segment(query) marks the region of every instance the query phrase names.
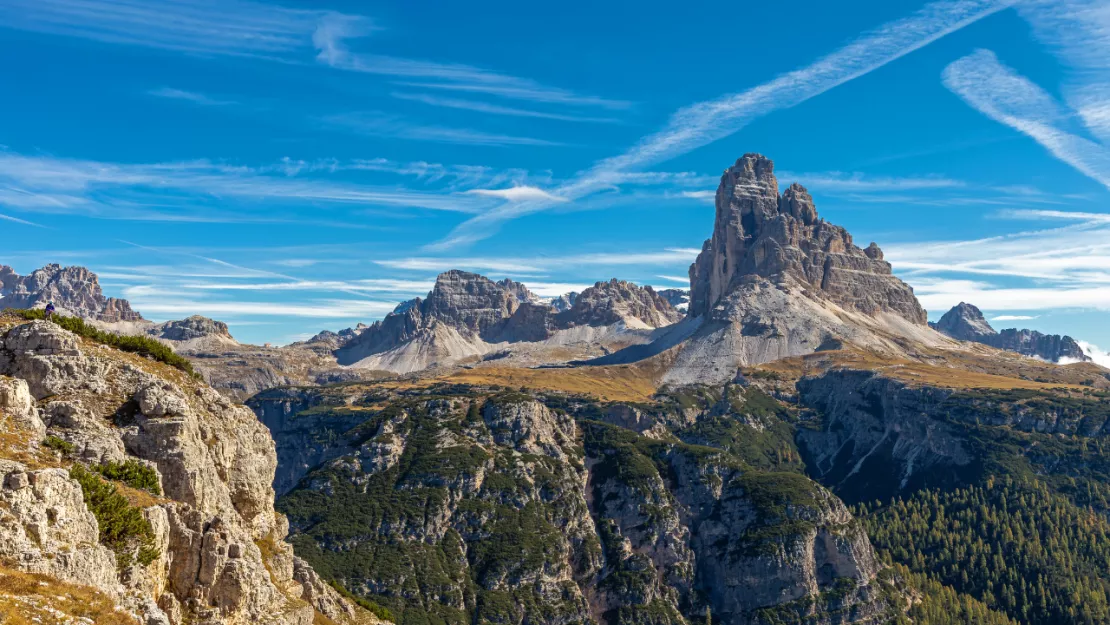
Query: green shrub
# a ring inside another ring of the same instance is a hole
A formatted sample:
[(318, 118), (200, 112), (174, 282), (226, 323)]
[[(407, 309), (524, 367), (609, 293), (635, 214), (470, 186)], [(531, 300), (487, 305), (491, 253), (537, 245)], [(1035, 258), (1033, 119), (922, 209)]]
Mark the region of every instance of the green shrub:
[(336, 581), (332, 580), (328, 582), (339, 594), (359, 605), (373, 614), (380, 619), (391, 622), (396, 622), (394, 616), (390, 610), (372, 601), (353, 594)]
[(46, 437), (42, 442), (42, 446), (60, 453), (63, 455), (67, 455), (72, 454), (75, 450), (75, 446), (72, 444), (56, 436), (51, 435)]
[[(169, 365), (185, 372), (194, 377), (199, 378), (189, 361), (176, 353), (168, 346), (150, 337), (144, 336), (126, 336), (100, 330), (76, 317), (68, 317), (56, 314), (48, 319), (62, 328), (99, 343), (124, 351), (138, 354)], [(6, 309), (5, 312), (28, 320), (46, 320), (45, 310), (37, 309)]]
[(131, 487), (147, 491), (155, 495), (161, 495), (158, 475), (155, 470), (134, 459), (130, 459), (122, 463), (110, 462), (94, 466), (93, 469), (107, 479), (121, 482)]
[(160, 555), (155, 546), (153, 528), (138, 507), (131, 505), (114, 484), (106, 481), (80, 464), (75, 464), (70, 470), (70, 477), (81, 485), (86, 506), (98, 520), (100, 542), (116, 554), (118, 568), (124, 570), (136, 560), (144, 566), (148, 565)]

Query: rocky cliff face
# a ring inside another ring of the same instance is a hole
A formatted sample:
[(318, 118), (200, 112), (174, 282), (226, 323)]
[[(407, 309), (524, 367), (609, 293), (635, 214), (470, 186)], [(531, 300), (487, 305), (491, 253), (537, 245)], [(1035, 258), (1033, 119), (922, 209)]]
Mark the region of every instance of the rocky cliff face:
[(977, 342), (1000, 349), (1016, 352), (1054, 362), (1090, 362), (1091, 358), (1087, 355), (1076, 341), (1069, 336), (1043, 334), (1037, 331), (1025, 329), (1006, 329), (999, 333), (987, 321), (980, 310), (973, 305), (962, 302), (944, 314), (937, 323), (930, 323), (931, 327), (948, 336), (960, 340)]
[(559, 331), (573, 328), (613, 326), (636, 329), (653, 329), (672, 324), (681, 318), (669, 303), (649, 288), (617, 280), (601, 282), (573, 297), (565, 296), (565, 303), (574, 302), (561, 312), (551, 305), (541, 302), (521, 284), (506, 279), (496, 283), (480, 275), (454, 270), (440, 275), (428, 297), (408, 302), (337, 350), (336, 355), (341, 364), (400, 372), (408, 372), (456, 362), (467, 357), (480, 357), (494, 350), (496, 344), (539, 343), (552, 338)]
[[(881, 596), (877, 562), (865, 535), (839, 500), (796, 471), (788, 425), (767, 409), (769, 398), (755, 390), (729, 390), (704, 404), (687, 398), (670, 398), (653, 407), (603, 404), (568, 397), (453, 387), (395, 394), (368, 386), (286, 392), (270, 391), (251, 402), (258, 415), (274, 427), (280, 455), (292, 456), (301, 485), (281, 498), (278, 507), (289, 515), (298, 552), (326, 566), (349, 587), (387, 607), (403, 621), (433, 619), (455, 624), (490, 621), (517, 623), (687, 624), (702, 619), (708, 607), (719, 622), (738, 625), (801, 621), (817, 624), (885, 622), (894, 608)], [(314, 446), (313, 428), (329, 427), (328, 443)], [(303, 450), (313, 446), (329, 450), (318, 458), (307, 459)], [(300, 467), (314, 462), (319, 464), (305, 474)]]
[(127, 301), (104, 296), (95, 274), (83, 267), (63, 267), (55, 263), (36, 270), (27, 276), (19, 276), (10, 266), (0, 265), (0, 308), (42, 308), (52, 301), (60, 311), (82, 317), (106, 322), (133, 321), (143, 320), (138, 312), (133, 311)]
[(601, 326), (620, 322), (629, 325), (640, 325), (651, 328), (658, 328), (677, 323), (682, 317), (669, 301), (655, 292), (650, 286), (640, 287), (629, 282), (613, 279), (608, 282), (600, 282), (578, 294), (572, 307), (567, 311), (558, 315), (556, 324), (560, 327), (570, 327), (582, 325)]
[(732, 379), (739, 367), (851, 345), (872, 352), (902, 356), (910, 346), (940, 347), (946, 341), (926, 326), (926, 314), (917, 301), (911, 288), (893, 276), (877, 244), (860, 250), (845, 230), (819, 218), (810, 195), (800, 185), (792, 185), (780, 195), (771, 160), (757, 154), (747, 154), (725, 171), (717, 192), (714, 231), (690, 269), (691, 289), (687, 317), (648, 345), (637, 345), (595, 360), (590, 364), (624, 364), (668, 353), (664, 382), (673, 384), (722, 383)]
[(996, 331), (989, 324), (979, 309), (973, 305), (961, 302), (943, 315), (937, 323), (930, 322), (930, 326), (942, 333), (958, 340), (981, 342), (986, 338), (997, 335)]
[(746, 279), (763, 278), (777, 285), (800, 286), (809, 297), (830, 301), (842, 307), (868, 314), (891, 312), (919, 325), (926, 324), (926, 315), (907, 285), (894, 277), (878, 246), (873, 243), (864, 250), (855, 245), (846, 230), (819, 219), (812, 199), (802, 185), (793, 184), (780, 196), (771, 160), (757, 154), (746, 154), (724, 173), (716, 197), (716, 214), (712, 237), (704, 243), (701, 254), (690, 269), (691, 287), (690, 315), (706, 315)]
[[(992, 475), (1004, 474), (1016, 466), (1028, 466), (1039, 475), (1080, 475), (1089, 470), (1090, 461), (1077, 451), (1051, 442), (1065, 437), (1081, 448), (1083, 439), (1106, 437), (1110, 407), (1105, 396), (1032, 389), (969, 389), (906, 383), (872, 371), (835, 370), (797, 382), (798, 401), (820, 415), (820, 426), (799, 430), (798, 439), (811, 473), (849, 502), (875, 500), (927, 488), (949, 488), (978, 482)], [(1022, 445), (1014, 445), (1011, 432), (1023, 432)]]
[(226, 323), (214, 320), (198, 315), (194, 315), (183, 320), (166, 322), (157, 326), (156, 337), (168, 340), (182, 342), (206, 337), (215, 336), (233, 340)]
[[(274, 510), (272, 482), (276, 464), (273, 440), (248, 409), (234, 405), (212, 389), (167, 366), (87, 342), (49, 322), (22, 323), (0, 319), (0, 417), (7, 422), (0, 455), (0, 499), (6, 521), (0, 524), (0, 554), (6, 567), (47, 576), (57, 582), (90, 586), (143, 623), (164, 625), (273, 623), (308, 625), (321, 615), (341, 623), (371, 622), (375, 619), (338, 596), (284, 542), (287, 524)], [(125, 494), (124, 503), (101, 504), (104, 488)], [(106, 482), (98, 472), (122, 482)]]
[(658, 294), (668, 301), (675, 309), (683, 313), (687, 311), (690, 300), (690, 292), (686, 289), (675, 289), (665, 289), (658, 291)]
[(553, 308), (558, 312), (563, 312), (569, 310), (573, 305), (578, 295), (578, 292), (569, 292), (552, 299), (550, 303)]

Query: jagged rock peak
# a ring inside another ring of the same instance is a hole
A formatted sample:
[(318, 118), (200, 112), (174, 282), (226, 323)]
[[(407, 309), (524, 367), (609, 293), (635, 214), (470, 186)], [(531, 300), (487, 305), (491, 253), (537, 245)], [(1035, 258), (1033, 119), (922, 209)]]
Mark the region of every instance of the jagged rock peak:
[(522, 283), (514, 281), (508, 278), (506, 278), (496, 283), (515, 297), (519, 303), (524, 303), (529, 302), (534, 303), (538, 303), (543, 300), (534, 294)]
[(980, 342), (982, 338), (998, 335), (997, 331), (991, 326), (977, 307), (971, 304), (961, 302), (943, 315), (937, 323), (929, 325), (933, 328), (950, 337), (960, 340), (975, 341)]
[(174, 341), (183, 341), (212, 336), (222, 337), (233, 340), (226, 323), (218, 321), (199, 315), (194, 315), (182, 320), (165, 322), (159, 326), (158, 337)]
[(668, 288), (656, 292), (665, 299), (677, 310), (684, 313), (688, 307), (690, 299), (690, 293), (688, 289)]
[(681, 321), (682, 314), (675, 309), (667, 299), (657, 293), (649, 286), (641, 287), (633, 283), (614, 278), (607, 282), (599, 282), (580, 293), (569, 311), (560, 314), (558, 318), (561, 325), (605, 325), (621, 321), (634, 326), (661, 327)]
[(439, 275), (433, 288), (421, 307), (424, 316), (434, 318), (481, 335), (511, 316), (520, 303), (515, 294), (499, 284), (481, 275), (458, 270), (450, 270)]
[[(103, 346), (91, 347), (74, 334), (50, 322), (7, 319), (0, 327), (0, 412), (5, 413), (5, 430), (24, 452), (0, 455), (0, 506), (6, 518), (0, 525), (0, 557), (8, 567), (90, 587), (112, 599), (117, 611), (132, 616), (111, 621), (164, 625), (246, 625), (250, 624), (299, 625), (322, 621), (358, 625), (378, 624), (378, 620), (343, 598), (295, 555), (286, 541), (288, 522), (274, 510), (273, 481), (277, 463), (274, 441), (248, 408), (231, 403), (208, 386), (173, 370)], [(110, 542), (97, 520), (103, 510), (88, 505), (76, 475), (57, 466), (57, 457), (45, 456), (44, 436), (64, 442), (66, 464), (93, 466), (129, 462), (142, 466), (158, 497), (128, 498), (128, 506), (145, 519), (146, 529), (131, 524), (119, 533), (125, 542)], [(50, 623), (91, 622), (95, 619), (69, 618), (55, 611)], [(126, 428), (110, 417), (127, 410)], [(148, 555), (136, 558), (140, 540)]]
[(802, 185), (792, 184), (780, 196), (773, 161), (761, 155), (748, 153), (724, 172), (716, 196), (716, 212), (713, 233), (690, 269), (691, 287), (690, 315), (704, 315), (741, 283), (756, 276), (780, 285), (801, 287), (810, 298), (830, 301), (840, 306), (869, 314), (894, 313), (920, 325), (926, 324), (926, 313), (917, 301), (910, 287), (895, 277), (877, 245), (873, 244), (864, 250), (856, 246), (848, 232), (819, 218), (812, 198)]
[(579, 293), (573, 291), (554, 298), (550, 301), (550, 305), (558, 312), (563, 312), (569, 310), (573, 305)]
[(84, 267), (77, 266), (63, 267), (57, 264), (50, 264), (21, 277), (11, 266), (0, 265), (0, 308), (42, 308), (52, 301), (60, 311), (85, 318), (108, 322), (142, 320), (141, 315), (131, 309), (127, 300), (105, 297), (99, 284), (96, 274)]
[(942, 316), (938, 322), (929, 324), (934, 329), (954, 339), (975, 342), (1037, 358), (1054, 362), (1088, 362), (1092, 359), (1084, 351), (1077, 341), (1067, 335), (1047, 335), (1035, 330), (1010, 328), (998, 332), (993, 329), (978, 308), (971, 304), (961, 302)]

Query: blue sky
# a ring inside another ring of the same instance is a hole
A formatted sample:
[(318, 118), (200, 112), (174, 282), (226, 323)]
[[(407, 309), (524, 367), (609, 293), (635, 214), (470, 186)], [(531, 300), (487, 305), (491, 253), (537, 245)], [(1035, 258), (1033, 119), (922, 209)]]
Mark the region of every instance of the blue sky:
[(10, 60), (0, 71), (0, 259), (23, 273), (48, 262), (86, 265), (101, 275), (107, 293), (128, 298), (146, 317), (158, 320), (200, 313), (228, 321), (240, 340), (280, 342), (381, 317), (398, 301), (426, 292), (438, 271), (456, 267), (523, 281), (547, 296), (613, 277), (664, 287), (683, 286), (688, 265), (712, 228), (712, 193), (722, 170), (747, 151), (773, 157), (782, 185), (798, 180), (810, 188), (822, 217), (847, 227), (861, 244), (877, 241), (935, 318), (961, 299), (978, 304), (1000, 328), (1015, 325), (1063, 333), (1110, 348), (1110, 9), (1107, 2), (968, 0), (839, 3), (791, 1), (735, 6), (661, 3), (361, 2), (264, 3), (222, 0), (0, 0), (0, 53)]

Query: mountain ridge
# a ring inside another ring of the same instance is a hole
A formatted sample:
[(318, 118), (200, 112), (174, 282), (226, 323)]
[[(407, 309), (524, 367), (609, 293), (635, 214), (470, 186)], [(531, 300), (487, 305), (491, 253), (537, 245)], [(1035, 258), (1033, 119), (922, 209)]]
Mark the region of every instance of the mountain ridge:
[(1009, 328), (998, 332), (987, 321), (980, 310), (973, 305), (962, 302), (947, 312), (935, 323), (930, 323), (931, 327), (946, 335), (956, 339), (977, 342), (997, 348), (1043, 359), (1053, 362), (1091, 362), (1092, 358), (1086, 354), (1081, 346), (1072, 337), (1065, 335), (1046, 335), (1034, 330)]

